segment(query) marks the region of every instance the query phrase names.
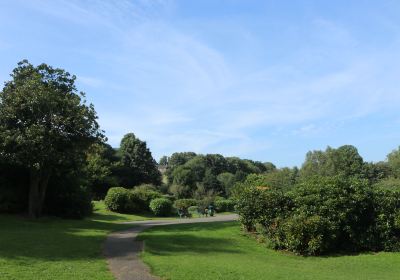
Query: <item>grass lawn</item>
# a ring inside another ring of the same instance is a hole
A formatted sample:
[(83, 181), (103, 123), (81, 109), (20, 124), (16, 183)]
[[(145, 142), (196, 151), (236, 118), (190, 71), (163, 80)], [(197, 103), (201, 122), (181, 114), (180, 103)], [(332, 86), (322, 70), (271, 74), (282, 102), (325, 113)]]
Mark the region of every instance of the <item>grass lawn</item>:
[(106, 261), (102, 255), (102, 244), (107, 234), (112, 231), (132, 227), (132, 225), (121, 225), (116, 223), (121, 222), (149, 219), (153, 217), (120, 214), (107, 211), (102, 202), (96, 202), (94, 215), (84, 220), (66, 220), (54, 218), (43, 218), (36, 221), (32, 221), (22, 217), (10, 215), (0, 215), (0, 279), (14, 280), (27, 279), (31, 280), (62, 279), (100, 279), (113, 279), (107, 267)]
[(142, 255), (142, 259), (150, 266), (155, 274), (171, 280), (186, 280), (225, 279), (234, 280), (241, 279), (245, 280), (290, 279), (298, 280), (303, 279), (330, 279), (369, 280), (400, 279), (400, 253), (363, 254), (351, 256), (312, 257), (301, 257), (282, 252), (273, 251), (258, 243), (253, 238), (242, 234), (238, 224), (234, 222), (227, 223), (193, 224), (158, 227), (151, 228), (140, 235), (141, 239), (145, 240), (145, 251)]

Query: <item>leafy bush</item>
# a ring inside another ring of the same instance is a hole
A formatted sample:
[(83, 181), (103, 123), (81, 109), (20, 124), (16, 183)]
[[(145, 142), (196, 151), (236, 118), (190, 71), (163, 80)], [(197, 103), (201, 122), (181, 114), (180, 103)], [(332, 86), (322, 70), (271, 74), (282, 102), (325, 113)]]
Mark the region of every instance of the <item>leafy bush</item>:
[(190, 206), (196, 206), (197, 202), (195, 199), (179, 199), (175, 201), (173, 205), (175, 209), (187, 211)]
[(375, 250), (396, 251), (400, 250), (400, 191), (376, 190), (374, 194), (375, 225)]
[(223, 212), (234, 211), (235, 203), (233, 200), (229, 199), (219, 199), (214, 202), (216, 210), (219, 212)]
[(130, 190), (120, 187), (114, 187), (109, 189), (104, 201), (106, 206), (109, 210), (121, 213), (138, 213), (143, 212), (150, 211), (149, 205), (151, 201), (157, 198), (161, 198), (163, 196), (156, 191), (144, 188), (140, 188), (132, 190)]
[(291, 192), (286, 193), (276, 190), (263, 187), (249, 186), (242, 190), (237, 199), (237, 209), (242, 223), (249, 232), (255, 230), (264, 235), (270, 246), (277, 249), (283, 249), (304, 255), (315, 255), (324, 254), (336, 251), (346, 251), (381, 250), (392, 251), (400, 249), (400, 191), (374, 190), (369, 186), (368, 181), (354, 178), (336, 177), (318, 177), (310, 178), (294, 188)]
[(274, 224), (277, 217), (285, 217), (292, 207), (292, 203), (291, 198), (281, 191), (277, 190), (269, 189), (265, 187), (247, 187), (242, 190), (238, 199), (236, 199), (236, 209), (240, 217), (240, 220), (247, 231), (254, 231), (258, 222), (267, 228)]
[(150, 202), (154, 199), (163, 197), (162, 196), (162, 194), (154, 190), (145, 188), (139, 188), (141, 187), (133, 189), (132, 194), (133, 192), (132, 200), (133, 198), (136, 205), (137, 203), (137, 211), (142, 212), (148, 211), (151, 209), (149, 208)]
[(326, 218), (329, 222), (330, 226), (328, 230), (329, 234), (336, 237), (333, 239), (329, 239), (330, 244), (325, 244), (329, 248), (338, 250), (357, 251), (368, 249), (372, 245), (368, 243), (371, 239), (370, 235), (373, 225), (374, 218), (373, 199), (373, 193), (366, 180), (354, 179), (347, 179), (343, 177), (315, 177), (298, 186), (291, 194), (295, 207), (294, 214), (305, 215), (308, 217), (316, 215)]
[(172, 207), (172, 203), (169, 199), (165, 198), (155, 198), (157, 199), (153, 199), (150, 203), (150, 208), (154, 215), (159, 216), (168, 216), (171, 212)]
[(129, 190), (126, 189), (122, 187), (114, 187), (109, 189), (105, 198), (104, 202), (107, 208), (108, 209), (112, 211), (123, 213), (131, 207), (129, 200), (133, 198), (129, 196)]
[[(304, 215), (295, 215), (287, 218), (282, 226), (284, 241), (284, 247), (280, 242), (276, 244), (288, 250), (298, 254), (309, 255), (319, 255), (327, 252), (331, 243), (329, 239), (330, 237), (329, 231), (330, 225), (327, 219), (317, 215), (310, 216)], [(277, 235), (278, 238), (280, 235)]]

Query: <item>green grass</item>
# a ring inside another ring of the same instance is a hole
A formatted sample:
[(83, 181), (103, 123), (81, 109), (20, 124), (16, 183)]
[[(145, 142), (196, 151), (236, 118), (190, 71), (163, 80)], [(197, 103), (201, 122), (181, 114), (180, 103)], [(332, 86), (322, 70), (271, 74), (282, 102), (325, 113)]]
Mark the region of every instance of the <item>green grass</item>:
[(141, 234), (140, 238), (145, 240), (145, 251), (142, 255), (142, 259), (150, 266), (155, 274), (166, 279), (175, 280), (202, 280), (207, 279), (252, 280), (285, 279), (306, 280), (315, 279), (322, 280), (329, 279), (336, 280), (347, 279), (351, 280), (400, 279), (400, 253), (389, 253), (363, 254), (351, 256), (311, 257), (302, 257), (283, 252), (279, 252), (268, 249), (253, 238), (243, 234), (238, 224), (234, 222), (220, 223), (178, 225), (152, 228)]
[(112, 212), (106, 209), (106, 208), (103, 201), (94, 201), (94, 212), (92, 216), (91, 215), (90, 220), (99, 221), (109, 222), (114, 223), (120, 223), (132, 221), (136, 221), (156, 219), (158, 220), (163, 219), (173, 219), (178, 217), (156, 217), (155, 216), (150, 214), (151, 213), (145, 214), (123, 214)]
[(95, 202), (95, 213), (89, 218), (82, 220), (66, 220), (54, 218), (44, 218), (33, 221), (20, 216), (6, 215), (0, 215), (0, 279), (14, 280), (27, 279), (31, 280), (62, 279), (97, 279), (101, 280), (113, 278), (107, 267), (106, 261), (102, 254), (102, 245), (107, 234), (113, 231), (132, 227), (132, 225), (122, 225), (116, 223), (153, 218), (141, 215), (131, 215), (114, 213), (106, 210), (102, 202)]

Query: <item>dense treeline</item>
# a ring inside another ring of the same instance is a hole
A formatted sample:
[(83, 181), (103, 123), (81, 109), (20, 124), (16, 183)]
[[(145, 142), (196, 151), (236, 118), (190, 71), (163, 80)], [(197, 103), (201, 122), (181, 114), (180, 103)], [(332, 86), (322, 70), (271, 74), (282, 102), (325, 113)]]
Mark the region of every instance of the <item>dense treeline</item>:
[(182, 153), (175, 153), (169, 157), (164, 157), (160, 159), (160, 164), (162, 163), (166, 168), (165, 174), (167, 178), (170, 193), (179, 198), (202, 197), (206, 195), (215, 195), (227, 197), (230, 196), (233, 186), (238, 182), (242, 182), (250, 174), (258, 174), (272, 172), (277, 168), (271, 163), (265, 163), (233, 157), (224, 157), (218, 154), (211, 154), (203, 155), (190, 152), (184, 152)]
[(288, 250), (303, 255), (315, 255), (346, 251), (358, 252), (368, 250), (400, 251), (400, 148), (390, 153), (385, 162), (371, 163), (364, 162), (355, 147), (347, 145), (336, 149), (328, 147), (325, 151), (315, 151), (307, 153), (305, 162), (293, 178), (282, 185), (271, 179), (271, 175), (251, 175), (247, 177), (246, 181), (235, 186), (236, 207), (244, 227), (247, 231), (254, 232), (262, 236), (271, 248)]

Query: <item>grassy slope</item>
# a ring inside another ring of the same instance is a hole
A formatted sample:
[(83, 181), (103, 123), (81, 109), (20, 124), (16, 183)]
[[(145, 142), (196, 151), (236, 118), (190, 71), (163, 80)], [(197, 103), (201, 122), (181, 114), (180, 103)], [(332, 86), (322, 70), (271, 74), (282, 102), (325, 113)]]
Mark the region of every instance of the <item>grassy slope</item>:
[(237, 223), (211, 223), (213, 224), (180, 225), (152, 228), (141, 234), (140, 238), (145, 240), (145, 251), (142, 255), (143, 260), (150, 265), (155, 274), (172, 280), (217, 279), (235, 280), (240, 279), (246, 280), (289, 279), (330, 279), (334, 280), (347, 279), (357, 280), (380, 279), (400, 279), (400, 253), (390, 253), (364, 254), (352, 256), (312, 257), (307, 258), (270, 250), (259, 244), (252, 238), (242, 234)]
[(83, 279), (114, 279), (108, 270), (106, 262), (101, 253), (101, 246), (107, 234), (112, 231), (126, 228), (132, 226), (115, 224), (119, 222), (148, 219), (149, 217), (143, 216), (119, 214), (107, 211), (101, 202), (95, 202), (95, 214), (86, 220), (65, 220), (53, 218), (44, 218), (37, 221), (31, 221), (23, 217), (0, 215), (0, 279), (38, 279), (42, 280), (49, 279), (72, 279), (76, 280)]

